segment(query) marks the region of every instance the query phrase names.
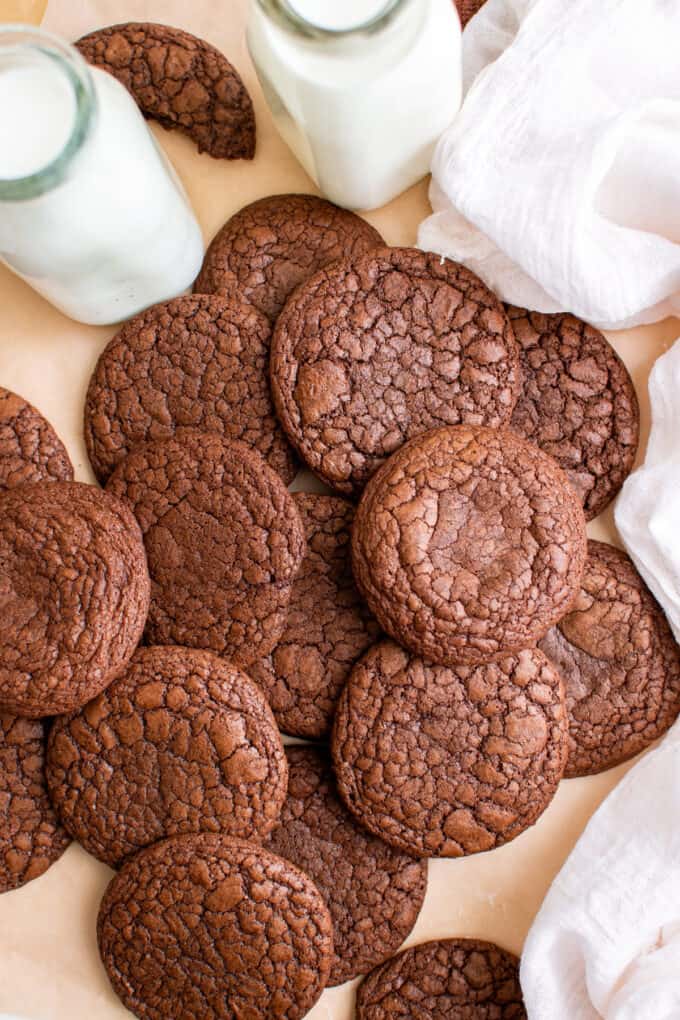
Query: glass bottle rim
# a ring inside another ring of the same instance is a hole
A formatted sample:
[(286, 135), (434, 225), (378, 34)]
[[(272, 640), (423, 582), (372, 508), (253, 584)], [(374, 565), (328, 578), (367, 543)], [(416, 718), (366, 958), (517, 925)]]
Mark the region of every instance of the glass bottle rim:
[(366, 21), (348, 28), (335, 29), (322, 27), (310, 21), (296, 11), (288, 0), (256, 0), (261, 9), (287, 30), (310, 39), (330, 41), (349, 38), (379, 32), (391, 22), (403, 8), (412, 4), (413, 0), (385, 0), (382, 9)]

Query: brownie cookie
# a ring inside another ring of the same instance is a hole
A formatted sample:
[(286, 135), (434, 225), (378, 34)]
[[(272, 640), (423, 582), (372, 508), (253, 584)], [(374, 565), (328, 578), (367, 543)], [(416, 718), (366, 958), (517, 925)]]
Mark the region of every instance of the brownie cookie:
[(427, 659), (439, 663), (479, 662), (535, 644), (569, 609), (577, 596), (586, 556), (585, 520), (578, 496), (555, 461), (509, 431), (463, 426), (434, 430), (410, 442), (389, 460), (368, 485), (356, 515), (353, 533), (354, 578), (383, 629), (403, 645)]
[(465, 27), (472, 17), (479, 11), (487, 0), (454, 0), (458, 8), (462, 26)]
[(420, 857), (457, 857), (490, 850), (507, 843), (533, 824), (548, 806), (563, 775), (568, 753), (568, 727), (563, 683), (554, 665), (539, 651), (531, 648), (486, 665), (445, 667), (427, 664), (389, 641), (377, 645), (357, 664), (339, 701), (332, 739), (332, 749), (339, 790), (347, 805), (362, 825), (394, 846)]
[(415, 249), (380, 249), (358, 259), (337, 262), (303, 284), (288, 302), (277, 323), (272, 344), (271, 366), (273, 395), (280, 421), (304, 460), (328, 485), (345, 494), (358, 494), (379, 465), (410, 438), (436, 426), (466, 423), (498, 427), (509, 420), (520, 390), (519, 356), (510, 323), (500, 302), (477, 277), (461, 265)]
[(49, 423), (36, 408), (15, 393), (0, 387), (0, 491), (28, 483), (53, 480), (72, 480), (73, 468), (65, 447)]
[(320, 996), (329, 974), (333, 952), (331, 919), (319, 892), (308, 877), (286, 861), (254, 845), (219, 836), (203, 834), (168, 839), (136, 855), (114, 878), (103, 897), (98, 920), (98, 937), (101, 956), (113, 987), (125, 1006), (141, 1020), (235, 1020), (301, 1020)]
[(389, 846), (359, 827), (338, 797), (330, 761), (323, 751), (308, 747), (287, 748), (290, 772), (288, 790), (280, 822), (267, 843), (268, 848), (293, 863), (312, 879), (325, 899), (333, 921), (335, 959), (329, 980), (329, 985), (337, 985), (364, 973), (393, 954), (412, 930), (422, 906), (427, 886), (427, 864)]
[(664, 614), (627, 555), (613, 546), (591, 540), (588, 545), (588, 557), (579, 596), (570, 613), (546, 635), (539, 646), (558, 668), (565, 680), (570, 733), (570, 751), (566, 777), (588, 775), (607, 769), (637, 754), (664, 733), (680, 714), (680, 652)]
[(383, 238), (370, 224), (355, 214), (313, 195), (285, 194), (263, 198), (241, 209), (222, 227), (209, 246), (201, 272), (194, 286), (194, 292), (231, 294), (235, 290), (243, 295), (273, 323), (293, 290), (314, 273), (339, 258), (359, 256), (384, 244)]
[(639, 442), (639, 408), (633, 382), (624, 364), (602, 334), (579, 319), (567, 314), (547, 315), (510, 307), (508, 311), (520, 349), (523, 379), (523, 389), (512, 418), (512, 428), (524, 438), (533, 442), (558, 462), (581, 497), (587, 519), (596, 517), (617, 494), (633, 467)]
[(70, 712), (91, 700), (123, 672), (142, 635), (149, 604), (149, 578), (140, 530), (130, 510), (116, 499), (93, 486), (72, 482), (41, 482), (0, 494), (0, 614), (4, 623), (0, 632), (0, 710), (34, 718)]
[(49, 799), (44, 774), (45, 748), (44, 725), (42, 721), (26, 719), (0, 713), (0, 894), (19, 887), (44, 873), (61, 855), (68, 845), (69, 839), (60, 825)]
[(304, 531), (297, 508), (281, 479), (254, 450), (239, 442), (225, 442), (217, 435), (187, 430), (181, 438), (139, 446), (117, 466), (106, 488), (131, 506), (143, 532), (151, 577), (151, 603), (145, 637), (148, 644), (173, 644), (211, 649), (243, 667), (273, 650), (282, 633), (293, 580), (298, 571), (305, 551)]
[(369, 975), (357, 990), (356, 1020), (483, 1020), (527, 1020), (519, 977), (519, 959), (490, 942), (461, 938), (429, 942), (410, 948)]
[(324, 737), (330, 729), (337, 699), (355, 662), (377, 639), (380, 630), (357, 591), (351, 570), (350, 547), (354, 505), (337, 497), (302, 493), (293, 495), (306, 531), (307, 551), (298, 575), (294, 582), (283, 633), (273, 653), (249, 665), (249, 674), (264, 690), (280, 727), (286, 733), (312, 739)]
[(253, 159), (255, 151), (256, 126), (252, 102), (239, 74), (223, 54), (207, 42), (179, 29), (158, 24), (132, 22), (107, 27), (84, 36), (75, 45), (88, 62), (110, 73), (127, 88), (146, 117), (154, 119), (167, 129), (179, 129), (198, 145), (199, 152), (207, 152), (213, 157), (231, 159)]
[(90, 460), (96, 475), (103, 483), (131, 449), (143, 442), (171, 438), (189, 427), (220, 434), (227, 439), (238, 439), (255, 448), (288, 483), (295, 475), (294, 455), (274, 415), (269, 383), (269, 347), (271, 331), (267, 320), (236, 294), (228, 300), (217, 296), (182, 297), (156, 306), (129, 321), (106, 347), (99, 360), (90, 383), (85, 406), (85, 438)]

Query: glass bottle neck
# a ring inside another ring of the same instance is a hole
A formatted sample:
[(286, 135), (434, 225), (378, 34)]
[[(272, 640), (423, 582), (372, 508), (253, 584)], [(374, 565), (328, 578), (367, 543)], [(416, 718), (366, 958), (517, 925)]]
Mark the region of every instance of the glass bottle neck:
[(267, 16), (289, 32), (302, 38), (331, 44), (382, 32), (397, 18), (405, 7), (410, 7), (415, 0), (253, 0)]

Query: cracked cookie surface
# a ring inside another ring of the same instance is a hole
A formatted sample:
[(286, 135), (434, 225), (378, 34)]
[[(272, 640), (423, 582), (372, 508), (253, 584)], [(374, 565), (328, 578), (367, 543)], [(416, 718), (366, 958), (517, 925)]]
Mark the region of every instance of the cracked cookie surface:
[(293, 584), (283, 633), (273, 653), (249, 665), (249, 674), (264, 690), (280, 727), (286, 733), (311, 739), (323, 738), (329, 732), (337, 699), (356, 660), (379, 637), (379, 628), (356, 589), (351, 569), (350, 548), (354, 506), (343, 499), (323, 495), (296, 493), (293, 497), (300, 513), (306, 534), (307, 550), (299, 572)]
[(462, 938), (428, 942), (411, 948), (377, 969), (364, 980), (357, 992), (356, 1020), (484, 1020), (526, 1020), (527, 1015), (520, 986), (518, 958), (492, 943)]
[(149, 603), (149, 578), (140, 529), (128, 507), (96, 487), (75, 482), (44, 482), (7, 491), (0, 495), (0, 609), (4, 623), (0, 635), (0, 709), (26, 716), (46, 716), (70, 712), (94, 697), (123, 671), (142, 635)]
[(420, 857), (458, 857), (489, 850), (507, 843), (533, 824), (550, 802), (563, 775), (569, 748), (564, 686), (555, 666), (537, 649), (529, 649), (487, 665), (446, 667), (427, 664), (391, 642), (383, 642), (371, 649), (355, 667), (338, 704), (332, 739), (332, 753), (340, 794), (360, 823), (390, 844)]
[(637, 754), (664, 733), (674, 722), (680, 712), (680, 653), (664, 614), (627, 555), (611, 545), (591, 540), (579, 596), (570, 613), (548, 633), (539, 646), (559, 669), (566, 687), (570, 734), (570, 750), (566, 777), (588, 775), (607, 769)]
[(77, 714), (56, 719), (49, 737), (47, 776), (52, 801), (69, 833), (89, 852), (114, 868), (141, 849), (169, 836), (198, 832), (214, 832), (258, 842), (275, 826), (286, 794), (287, 770), (284, 749), (271, 712), (261, 691), (247, 676), (210, 652), (174, 647), (152, 647), (138, 650), (123, 676)]
[(639, 407), (633, 383), (626, 367), (603, 335), (597, 330), (571, 315), (565, 314), (550, 315), (532, 312), (510, 306), (508, 312), (520, 350), (523, 380), (523, 389), (513, 414), (511, 426), (522, 437), (533, 442), (558, 462), (581, 497), (587, 519), (596, 517), (614, 498), (633, 467), (639, 440)]
[(311, 469), (331, 487), (346, 495), (357, 495), (381, 463), (409, 439), (437, 426), (464, 423), (497, 427), (509, 420), (520, 390), (519, 354), (510, 323), (500, 302), (477, 277), (461, 265), (413, 248), (380, 249), (357, 259), (338, 262), (310, 278), (290, 299), (275, 326), (271, 357), (272, 390), (278, 415), (293, 445)]
[(293, 581), (305, 552), (304, 532), (297, 508), (281, 479), (256, 452), (242, 443), (223, 441), (218, 435), (187, 431), (181, 438), (139, 446), (115, 468), (106, 489), (130, 504), (143, 532), (151, 578), (151, 602), (145, 637), (147, 644), (173, 644), (210, 649), (242, 668), (271, 651), (281, 636)]
[(425, 863), (389, 846), (360, 827), (339, 798), (330, 760), (323, 750), (307, 747), (287, 748), (289, 771), (288, 793), (279, 822), (266, 844), (269, 849), (293, 863), (313, 880), (328, 905), (333, 922), (335, 957), (329, 980), (329, 985), (338, 985), (368, 971), (396, 951), (415, 925), (426, 892), (427, 868)]
[(73, 477), (73, 468), (65, 447), (50, 424), (37, 409), (17, 394), (0, 387), (0, 491), (24, 484), (53, 480), (71, 481)]
[(215, 158), (252, 159), (255, 153), (256, 126), (252, 102), (239, 74), (223, 54), (207, 42), (179, 29), (155, 23), (130, 22), (106, 27), (82, 37), (75, 45), (88, 62), (110, 73), (127, 88), (146, 117), (156, 120), (165, 128), (180, 130), (196, 143), (200, 152), (206, 152)]
[(210, 244), (200, 273), (194, 285), (194, 293), (232, 293), (235, 288), (274, 324), (292, 291), (321, 268), (340, 258), (358, 256), (385, 244), (383, 238), (370, 224), (357, 215), (316, 196), (301, 194), (284, 194), (262, 198), (243, 208), (227, 221)]
[(509, 431), (462, 426), (434, 430), (410, 442), (390, 459), (367, 486), (356, 515), (353, 533), (353, 564), (356, 583), (383, 629), (398, 642), (432, 662), (479, 662), (535, 644), (568, 610), (577, 596), (586, 555), (585, 518), (577, 495), (554, 460)]
[(331, 917), (313, 882), (294, 866), (258, 846), (214, 835), (174, 837), (142, 852), (125, 865), (107, 888), (99, 911), (98, 928), (99, 951), (114, 989), (126, 1007), (142, 1020), (245, 1020), (301, 1020), (321, 994), (329, 973), (333, 954)]

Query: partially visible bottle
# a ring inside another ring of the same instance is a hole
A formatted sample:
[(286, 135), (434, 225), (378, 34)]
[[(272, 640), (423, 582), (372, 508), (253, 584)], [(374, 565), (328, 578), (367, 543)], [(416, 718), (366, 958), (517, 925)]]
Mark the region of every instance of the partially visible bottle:
[(370, 209), (384, 204), (428, 173), (434, 145), (460, 108), (462, 90), (461, 27), (454, 0), (251, 0), (247, 42), (262, 86), (282, 136), (326, 196), (340, 205), (354, 209)]

